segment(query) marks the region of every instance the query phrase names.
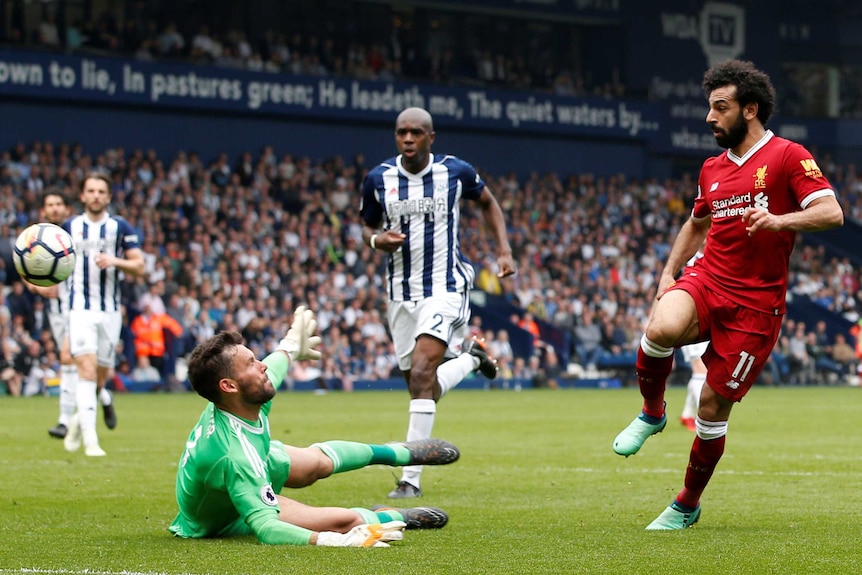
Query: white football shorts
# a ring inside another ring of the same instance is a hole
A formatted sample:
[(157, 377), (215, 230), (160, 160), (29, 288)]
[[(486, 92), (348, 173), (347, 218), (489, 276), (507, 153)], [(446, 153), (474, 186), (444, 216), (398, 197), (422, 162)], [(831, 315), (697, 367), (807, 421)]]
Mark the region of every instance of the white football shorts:
[(692, 359), (699, 358), (704, 354), (709, 344), (709, 341), (704, 341), (683, 346), (680, 348), (686, 361), (690, 362)]
[(70, 351), (73, 356), (89, 354), (96, 354), (98, 365), (104, 367), (113, 367), (115, 362), (116, 349), (120, 339), (122, 324), (122, 311), (107, 312), (86, 310), (70, 310), (69, 315), (69, 327)]
[(465, 293), (448, 293), (442, 296), (436, 296), (417, 301), (390, 301), (388, 305), (387, 316), (400, 369), (406, 371), (412, 368), (412, 355), (417, 338), (421, 335), (429, 335), (444, 342), (449, 346), (445, 357), (456, 357), (460, 352), (461, 344), (469, 332), (469, 322), (471, 314), (469, 304), (469, 295)]

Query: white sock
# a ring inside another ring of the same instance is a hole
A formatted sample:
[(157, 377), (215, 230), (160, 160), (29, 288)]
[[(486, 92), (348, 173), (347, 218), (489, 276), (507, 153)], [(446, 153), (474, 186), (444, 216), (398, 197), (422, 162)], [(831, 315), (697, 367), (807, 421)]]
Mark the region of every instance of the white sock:
[(687, 385), (687, 393), (684, 407), (682, 413), (682, 418), (694, 418), (697, 413), (699, 404), (700, 394), (706, 378), (705, 374), (693, 374), (690, 379)]
[[(433, 429), (436, 410), (436, 403), (431, 399), (411, 399), (409, 406), (410, 415), (406, 441), (430, 438)], [(401, 481), (406, 481), (416, 487), (420, 487), (420, 477), (423, 466), (419, 465), (403, 467)]]
[(58, 423), (68, 427), (70, 422), (71, 417), (75, 412), (77, 405), (76, 388), (77, 390), (77, 368), (73, 365), (62, 365), (60, 376), (60, 399), (59, 397), (60, 412)]
[(99, 442), (96, 429), (92, 427), (92, 429), (81, 430), (83, 443), (85, 447), (90, 447), (94, 446), (99, 447)]
[(98, 394), (99, 403), (104, 406), (111, 405), (112, 401), (112, 395), (107, 388), (103, 387)]
[(438, 382), (441, 389), (441, 397), (461, 382), (470, 373), (478, 367), (479, 359), (466, 353), (444, 362), (438, 367), (436, 373)]
[[(81, 431), (86, 443), (87, 436), (95, 437), (96, 429), (97, 385), (95, 381), (79, 380), (76, 391), (77, 403), (77, 409)], [(88, 433), (92, 430), (92, 434)]]

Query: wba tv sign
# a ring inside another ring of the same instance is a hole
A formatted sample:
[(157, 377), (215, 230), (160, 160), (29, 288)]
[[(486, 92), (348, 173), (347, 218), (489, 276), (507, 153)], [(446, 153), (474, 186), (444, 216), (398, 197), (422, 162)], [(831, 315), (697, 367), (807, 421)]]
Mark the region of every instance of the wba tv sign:
[(723, 2), (706, 2), (699, 14), (661, 13), (662, 29), (664, 37), (688, 40), (697, 40), (707, 59), (710, 67), (726, 60), (738, 57), (745, 51), (745, 11), (743, 7)]

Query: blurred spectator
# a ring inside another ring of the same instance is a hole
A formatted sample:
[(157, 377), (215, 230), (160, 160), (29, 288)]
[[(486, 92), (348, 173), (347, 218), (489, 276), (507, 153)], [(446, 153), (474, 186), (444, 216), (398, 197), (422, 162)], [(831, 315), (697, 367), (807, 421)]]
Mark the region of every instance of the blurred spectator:
[(323, 375), (322, 369), (315, 364), (319, 362), (301, 361), (297, 361), (290, 365), (290, 372), (291, 379), (295, 382), (313, 382), (316, 387), (320, 388), (319, 383)]
[(602, 334), (600, 326), (594, 323), (595, 314), (588, 308), (582, 313), (581, 323), (574, 328), (575, 348), (579, 364), (589, 372), (595, 372), (597, 368), (603, 350), (601, 346)]
[(115, 392), (124, 392), (128, 391), (129, 385), (132, 381), (131, 375), (132, 369), (128, 359), (122, 354), (118, 354), (117, 359), (117, 365), (113, 372), (108, 384), (107, 387), (111, 387)]
[(59, 367), (59, 360), (55, 352), (43, 352), (42, 348), (39, 341), (33, 340), (28, 347), (27, 358), (32, 362), (27, 373), (20, 372), (24, 378), (22, 395), (29, 396), (46, 394), (49, 380), (57, 379)]
[(150, 357), (145, 355), (138, 357), (135, 367), (131, 370), (130, 377), (131, 381), (135, 383), (160, 383), (162, 380), (158, 369), (150, 364)]
[(208, 24), (201, 23), (197, 33), (193, 38), (191, 43), (190, 56), (194, 61), (201, 63), (211, 63), (218, 59), (221, 54), (221, 44), (214, 39), (210, 34), (210, 30)]
[(323, 360), (322, 379), (325, 381), (327, 389), (339, 390), (347, 392), (353, 391), (353, 379), (350, 374), (345, 372), (338, 361), (330, 356), (324, 356)]
[(60, 44), (60, 39), (54, 16), (52, 13), (48, 13), (43, 18), (38, 27), (38, 44), (51, 48), (57, 48)]
[(536, 373), (535, 367), (528, 365), (527, 360), (521, 356), (515, 358), (512, 368), (512, 375), (514, 379), (519, 379), (527, 381), (531, 381)]
[(765, 385), (780, 385), (789, 383), (790, 379), (790, 365), (787, 359), (789, 343), (787, 335), (781, 335), (776, 342), (758, 381), (758, 383)]
[(541, 341), (541, 332), (538, 323), (535, 321), (533, 313), (529, 311), (524, 311), (523, 315), (515, 322), (517, 326), (531, 334), (535, 342)]
[(41, 347), (39, 342), (31, 339), (15, 357), (13, 365), (15, 371), (20, 381), (21, 395), (35, 395), (40, 393), (44, 387), (44, 382), (43, 377), (45, 373), (41, 368)]
[(23, 282), (17, 281), (12, 283), (12, 290), (6, 297), (6, 304), (12, 317), (19, 316), (22, 318), (24, 328), (28, 333), (32, 333), (35, 321), (33, 299), (33, 295), (25, 289)]
[(839, 376), (842, 382), (846, 382), (846, 377), (850, 375), (856, 375), (856, 370), (857, 360), (855, 350), (848, 344), (845, 336), (841, 333), (837, 333), (828, 356), (820, 357), (817, 362), (817, 370), (826, 372), (828, 383), (829, 379), (828, 374), (834, 374)]
[(150, 312), (157, 315), (166, 313), (166, 308), (165, 303), (162, 297), (165, 293), (164, 280), (160, 280), (149, 283), (147, 291), (138, 298), (137, 308), (141, 310), (149, 308)]
[(506, 361), (510, 363), (512, 361), (514, 354), (510, 341), (509, 333), (504, 329), (497, 330), (496, 337), (490, 338), (486, 337), (491, 355), (499, 361)]
[(138, 363), (142, 357), (147, 357), (147, 363), (160, 372), (160, 380), (170, 375), (165, 372), (167, 350), (165, 335), (165, 331), (169, 331), (175, 338), (183, 335), (182, 325), (165, 313), (154, 313), (149, 305), (145, 305), (142, 311), (129, 325), (134, 338), (135, 355)]
[(790, 383), (796, 385), (804, 385), (812, 378), (813, 364), (808, 353), (806, 329), (805, 323), (799, 322), (793, 326), (792, 332), (788, 338), (788, 353), (787, 358), (790, 368)]
[(563, 370), (556, 353), (552, 346), (546, 346), (541, 370), (544, 375), (547, 385), (547, 387), (554, 389), (559, 388), (560, 379), (563, 374)]
[(606, 316), (602, 320), (601, 330), (602, 334), (600, 345), (603, 351), (611, 356), (620, 357), (627, 351), (628, 336), (622, 326), (611, 318)]
[(16, 369), (15, 364), (15, 360), (20, 351), (20, 347), (16, 341), (12, 338), (9, 332), (8, 322), (4, 324), (0, 318), (0, 384), (10, 396), (20, 396), (22, 391), (23, 381), (23, 377)]
[(185, 41), (182, 35), (178, 32), (176, 24), (170, 21), (158, 38), (158, 42), (156, 47), (159, 55), (169, 58), (176, 58), (182, 56), (185, 48)]

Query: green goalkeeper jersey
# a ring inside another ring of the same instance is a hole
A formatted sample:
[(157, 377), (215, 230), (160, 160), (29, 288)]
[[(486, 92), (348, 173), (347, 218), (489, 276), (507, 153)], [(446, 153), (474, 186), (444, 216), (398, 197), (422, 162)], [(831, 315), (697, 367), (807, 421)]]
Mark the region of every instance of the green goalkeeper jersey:
[(308, 544), (312, 531), (279, 520), (276, 492), (281, 490), (287, 477), (289, 458), (279, 442), (271, 441), (268, 416), (271, 406), (269, 402), (262, 407), (258, 421), (248, 421), (217, 408), (213, 403), (209, 403), (189, 437), (178, 468), (175, 493), (180, 511), (168, 529), (177, 536), (195, 538), (255, 534), (263, 544)]

